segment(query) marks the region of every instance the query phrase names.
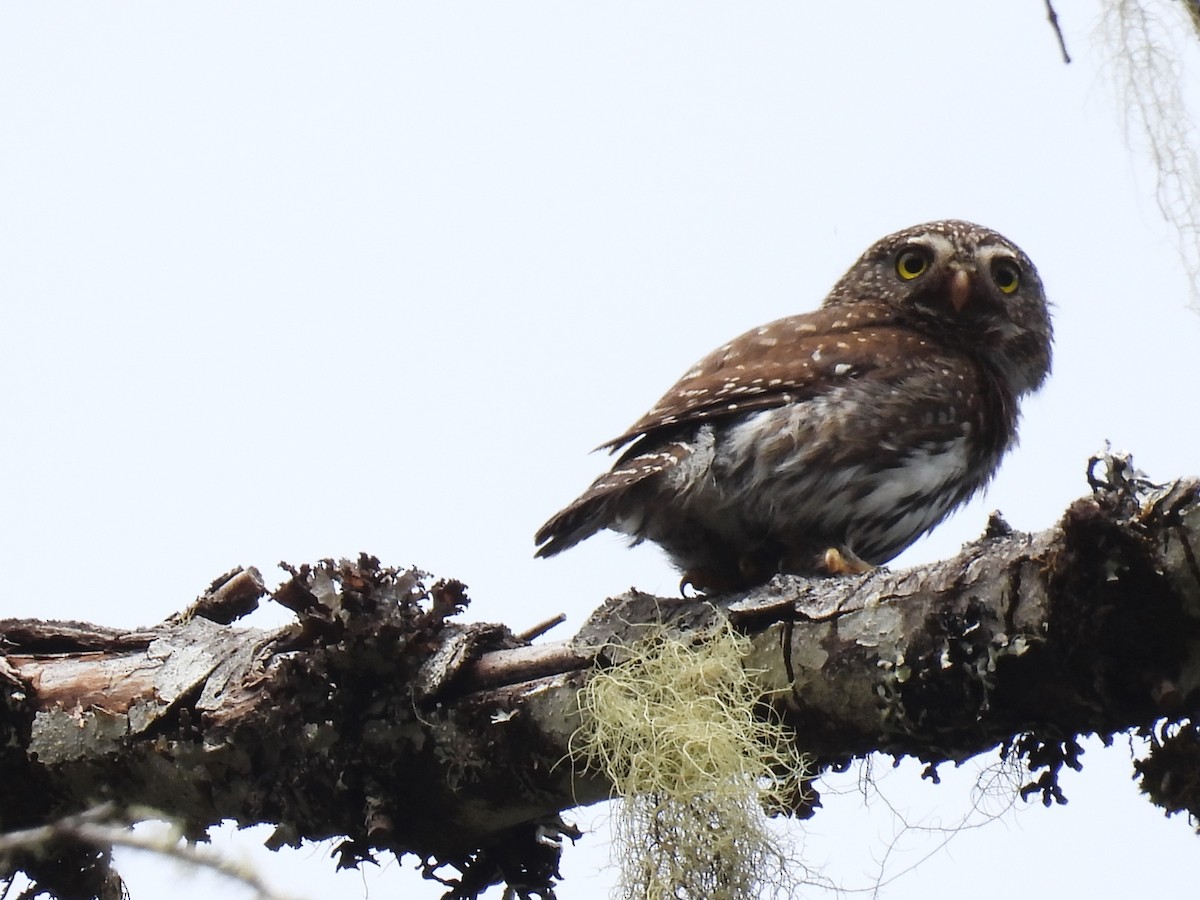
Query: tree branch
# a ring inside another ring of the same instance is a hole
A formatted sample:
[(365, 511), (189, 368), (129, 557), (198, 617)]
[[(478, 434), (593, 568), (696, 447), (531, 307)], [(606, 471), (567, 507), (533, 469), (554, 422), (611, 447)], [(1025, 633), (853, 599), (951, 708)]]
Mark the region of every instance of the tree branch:
[[(1056, 769), (1073, 763), (1074, 735), (1150, 728), (1164, 718), (1182, 725), (1155, 735), (1177, 765), (1196, 765), (1177, 735), (1187, 733), (1200, 688), (1200, 482), (1185, 479), (1162, 489), (1149, 485), (1122, 459), (1109, 457), (1091, 496), (1075, 502), (1056, 527), (1037, 535), (1013, 533), (996, 517), (985, 536), (952, 560), (913, 570), (824, 579), (781, 577), (745, 595), (694, 599), (658, 598), (634, 591), (606, 602), (570, 641), (530, 646), (499, 625), (460, 623), (451, 618), (468, 603), (462, 584), (384, 567), (371, 557), (295, 568), (271, 597), (296, 612), (297, 622), (275, 630), (239, 628), (230, 623), (267, 593), (254, 569), (223, 576), (187, 613), (134, 633), (78, 623), (2, 620), (0, 772), (6, 782), (5, 829), (35, 828), (105, 801), (162, 810), (192, 839), (223, 819), (276, 825), (273, 846), (341, 836), (340, 865), (351, 865), (377, 851), (417, 854), (431, 876), (443, 864), (460, 870), (456, 897), (499, 881), (521, 890), (547, 890), (556, 873), (560, 836), (577, 834), (557, 818), (560, 810), (606, 798), (610, 786), (569, 762), (569, 743), (580, 717), (575, 696), (593, 666), (616, 661), (639, 635), (664, 624), (686, 641), (725, 617), (751, 637), (763, 694), (795, 729), (801, 746), (829, 764), (876, 751), (914, 755), (936, 766), (1003, 744), (1027, 759), (1047, 802), (1057, 796)], [(1158, 802), (1197, 811), (1148, 760), (1142, 769)], [(53, 870), (15, 852), (5, 859), (10, 872), (24, 868), (53, 891)]]

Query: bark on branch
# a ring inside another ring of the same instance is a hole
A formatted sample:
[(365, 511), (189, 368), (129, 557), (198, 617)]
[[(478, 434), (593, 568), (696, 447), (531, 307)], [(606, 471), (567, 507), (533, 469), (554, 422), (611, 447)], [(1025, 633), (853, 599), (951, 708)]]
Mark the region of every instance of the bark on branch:
[[(382, 850), (418, 854), (431, 876), (442, 863), (459, 869), (454, 895), (465, 897), (493, 882), (547, 891), (557, 870), (562, 809), (606, 798), (609, 785), (569, 762), (569, 739), (580, 720), (575, 696), (593, 667), (620, 658), (622, 646), (662, 623), (685, 639), (725, 617), (752, 639), (764, 694), (795, 729), (801, 746), (829, 764), (876, 751), (913, 755), (932, 764), (965, 758), (1003, 743), (1027, 760), (1047, 801), (1057, 796), (1056, 772), (1073, 760), (1076, 735), (1154, 728), (1155, 752), (1139, 765), (1147, 792), (1168, 809), (1200, 810), (1190, 774), (1200, 758), (1200, 739), (1190, 720), (1200, 694), (1200, 482), (1189, 478), (1158, 489), (1138, 477), (1125, 459), (1109, 457), (1091, 495), (1072, 504), (1057, 527), (1036, 535), (1013, 533), (995, 517), (987, 535), (951, 560), (914, 570), (825, 579), (779, 578), (745, 595), (671, 600), (634, 592), (606, 601), (572, 640), (529, 646), (501, 625), (460, 623), (453, 618), (468, 603), (462, 584), (384, 567), (372, 558), (297, 567), (270, 599), (296, 612), (296, 623), (270, 632), (232, 624), (268, 594), (254, 569), (223, 575), (189, 610), (157, 626), (130, 633), (77, 622), (0, 620), (0, 774), (5, 784), (2, 830), (31, 829), (102, 802), (161, 810), (196, 839), (220, 820), (274, 824), (276, 845), (339, 837), (343, 865)], [(42, 853), (11, 852), (3, 861), (6, 871), (23, 870), (60, 896), (98, 896), (107, 877), (103, 851), (68, 842)]]

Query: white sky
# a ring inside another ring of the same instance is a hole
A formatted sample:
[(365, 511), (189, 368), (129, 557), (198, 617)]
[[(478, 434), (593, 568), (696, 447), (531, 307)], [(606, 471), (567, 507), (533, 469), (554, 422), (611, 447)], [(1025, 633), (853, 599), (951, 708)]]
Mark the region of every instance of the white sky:
[[(1128, 151), (1093, 29), (1094, 3), (1058, 0), (1075, 65), (1062, 66), (1042, 2), (476, 2), (454, 3), (0, 4), (0, 416), (3, 420), (0, 552), (7, 589), (1, 614), (85, 619), (116, 626), (153, 623), (188, 604), (213, 577), (238, 564), (296, 563), (362, 551), (468, 582), (471, 618), (523, 627), (564, 611), (563, 638), (605, 597), (630, 586), (670, 594), (678, 579), (657, 553), (604, 535), (549, 563), (532, 560), (532, 532), (606, 465), (588, 449), (625, 429), (698, 357), (743, 329), (813, 306), (871, 241), (909, 223), (950, 216), (980, 221), (1016, 239), (1037, 262), (1057, 311), (1055, 375), (1026, 411), (1022, 439), (989, 493), (900, 559), (904, 565), (949, 555), (978, 534), (993, 507), (1022, 529), (1044, 529), (1085, 489), (1085, 460), (1109, 438), (1158, 479), (1197, 472), (1196, 368), (1200, 331), (1145, 162)], [(1068, 808), (1024, 807), (937, 850), (941, 838), (908, 832), (888, 854), (899, 828), (883, 800), (829, 794), (826, 811), (796, 833), (807, 864), (850, 889), (920, 864), (878, 893), (883, 898), (1140, 895), (1194, 888), (1197, 837), (1135, 795), (1126, 748), (1089, 747), (1084, 774), (1065, 777)], [(279, 888), (305, 897), (439, 897), (404, 865), (337, 876), (323, 849), (254, 857)], [(969, 813), (974, 770), (937, 789), (878, 760), (884, 794), (916, 823), (950, 825)], [(566, 853), (563, 900), (603, 898), (614, 879), (601, 832)], [(120, 866), (136, 897), (209, 898), (220, 882), (181, 884), (175, 867), (124, 855)], [(216, 844), (246, 854), (266, 836), (258, 831)], [(575, 817), (603, 826), (603, 808)], [(1185, 41), (1195, 76), (1200, 44)]]

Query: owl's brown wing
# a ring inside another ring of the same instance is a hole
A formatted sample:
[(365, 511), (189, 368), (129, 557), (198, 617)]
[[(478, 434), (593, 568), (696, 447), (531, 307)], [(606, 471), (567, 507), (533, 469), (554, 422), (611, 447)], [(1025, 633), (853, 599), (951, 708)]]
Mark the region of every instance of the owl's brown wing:
[(600, 446), (614, 452), (637, 439), (634, 449), (667, 435), (707, 421), (806, 400), (839, 384), (882, 368), (893, 368), (924, 345), (924, 339), (906, 329), (894, 327), (895, 309), (879, 304), (860, 303), (852, 307), (829, 307), (775, 321), (746, 333), (709, 354), (684, 375), (643, 417), (621, 435)]

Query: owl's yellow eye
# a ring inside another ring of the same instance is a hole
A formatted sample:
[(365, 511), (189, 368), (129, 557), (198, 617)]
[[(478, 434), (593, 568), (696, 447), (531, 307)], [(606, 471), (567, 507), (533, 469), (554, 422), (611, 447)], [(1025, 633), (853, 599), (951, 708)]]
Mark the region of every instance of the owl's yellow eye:
[(1020, 287), (1020, 271), (1014, 263), (1006, 261), (1001, 261), (996, 264), (993, 270), (993, 278), (997, 286), (1004, 294), (1012, 294)]
[(927, 270), (929, 263), (927, 252), (911, 248), (901, 252), (896, 261), (896, 271), (900, 278), (907, 281), (917, 278)]

